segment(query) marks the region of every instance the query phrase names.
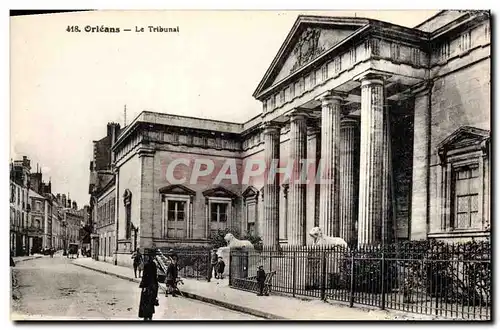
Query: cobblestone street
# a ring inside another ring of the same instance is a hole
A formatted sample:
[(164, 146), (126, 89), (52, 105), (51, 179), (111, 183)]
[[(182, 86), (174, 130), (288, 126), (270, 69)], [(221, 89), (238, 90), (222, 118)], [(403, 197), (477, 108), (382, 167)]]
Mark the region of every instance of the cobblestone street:
[[(58, 319), (109, 319), (117, 320), (128, 319), (137, 320), (140, 292), (138, 284), (89, 270), (73, 265), (70, 260), (59, 255), (53, 258), (47, 257), (18, 263), (12, 270), (17, 287), (13, 291), (14, 297), (12, 301), (11, 318), (15, 320), (30, 319)], [(179, 297), (172, 298), (159, 294), (160, 305), (157, 309), (153, 319), (206, 319), (229, 320), (255, 320), (259, 318), (201, 302)]]

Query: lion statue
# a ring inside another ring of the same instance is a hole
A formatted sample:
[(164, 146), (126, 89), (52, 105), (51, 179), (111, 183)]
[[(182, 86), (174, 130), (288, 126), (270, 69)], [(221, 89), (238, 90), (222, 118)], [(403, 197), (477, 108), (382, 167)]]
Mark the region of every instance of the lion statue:
[(313, 239), (313, 245), (317, 246), (320, 245), (338, 245), (346, 247), (348, 246), (347, 242), (343, 239), (339, 237), (332, 237), (324, 235), (320, 227), (313, 227), (309, 233), (309, 234)]
[(234, 237), (234, 235), (230, 233), (227, 233), (224, 238), (227, 243), (227, 247), (232, 248), (249, 248), (253, 249), (254, 247), (252, 243), (250, 241), (246, 240), (240, 240)]

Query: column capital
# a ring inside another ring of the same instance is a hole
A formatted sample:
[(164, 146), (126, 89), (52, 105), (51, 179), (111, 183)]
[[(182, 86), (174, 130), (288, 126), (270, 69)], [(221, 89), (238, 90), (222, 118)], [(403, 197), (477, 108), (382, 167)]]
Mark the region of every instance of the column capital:
[(310, 117), (309, 113), (305, 110), (304, 109), (296, 108), (297, 109), (293, 109), (286, 115), (290, 120), (290, 122), (292, 122), (296, 120), (305, 120), (309, 118)]
[(278, 134), (280, 133), (281, 125), (278, 124), (278, 123), (270, 121), (269, 121), (262, 123), (261, 127), (263, 128), (263, 133), (266, 134)]
[(381, 71), (373, 70), (367, 70), (356, 76), (352, 79), (355, 81), (361, 82), (361, 86), (367, 86), (372, 84), (376, 84), (383, 85), (384, 83), (391, 75), (387, 73)]
[(319, 101), (324, 105), (328, 104), (335, 100), (341, 101), (345, 100), (348, 96), (348, 93), (332, 90), (330, 90), (316, 97), (316, 100)]

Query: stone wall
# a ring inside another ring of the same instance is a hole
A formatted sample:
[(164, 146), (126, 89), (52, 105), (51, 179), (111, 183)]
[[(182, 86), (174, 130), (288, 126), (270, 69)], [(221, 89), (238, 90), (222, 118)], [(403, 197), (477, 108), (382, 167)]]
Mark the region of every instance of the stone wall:
[(437, 149), (437, 145), (459, 128), (466, 125), (482, 129), (490, 130), (491, 110), (491, 98), (490, 89), (491, 71), (490, 58), (488, 57), (479, 61), (463, 67), (458, 70), (437, 78), (433, 84), (431, 99), (431, 120), (430, 135), (431, 153), (430, 182), (429, 186), (430, 192), (430, 231), (435, 232), (440, 230), (441, 221), (440, 216), (441, 212), (438, 198), (441, 185), (438, 178), (438, 174), (441, 170)]

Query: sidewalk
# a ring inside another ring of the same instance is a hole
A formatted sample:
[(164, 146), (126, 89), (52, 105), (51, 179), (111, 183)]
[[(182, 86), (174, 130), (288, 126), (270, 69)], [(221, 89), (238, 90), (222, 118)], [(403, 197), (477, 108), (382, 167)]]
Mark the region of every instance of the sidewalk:
[[(421, 319), (433, 319), (425, 315), (417, 315), (394, 311), (387, 311), (365, 308), (352, 308), (338, 304), (316, 300), (306, 301), (294, 298), (275, 295), (259, 297), (255, 294), (230, 288), (227, 280), (215, 280), (211, 282), (189, 279), (183, 279), (184, 284), (179, 287), (185, 297), (199, 300), (241, 312), (268, 319), (318, 320), (398, 320)], [(96, 261), (90, 258), (73, 259), (74, 264), (93, 270), (135, 282), (140, 280), (133, 277), (133, 269), (108, 263)]]

